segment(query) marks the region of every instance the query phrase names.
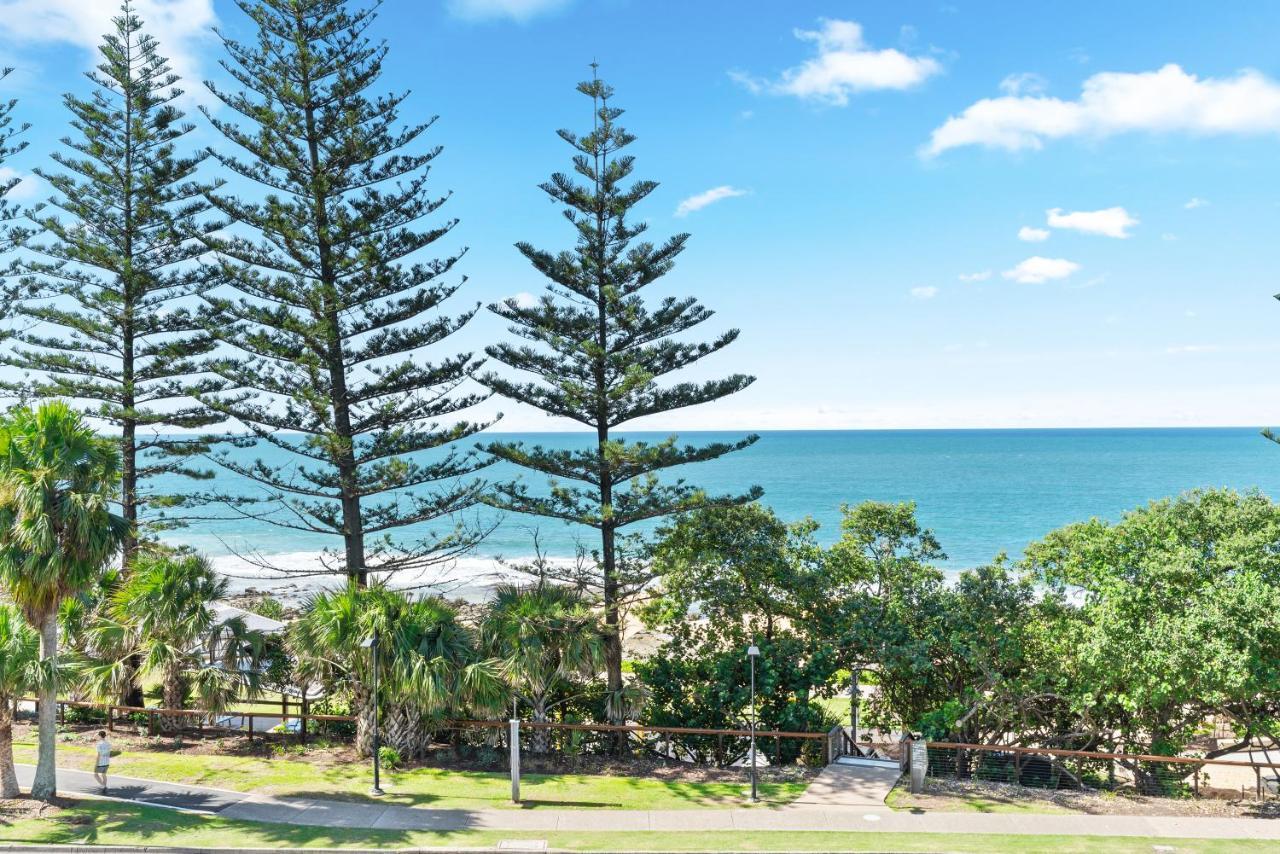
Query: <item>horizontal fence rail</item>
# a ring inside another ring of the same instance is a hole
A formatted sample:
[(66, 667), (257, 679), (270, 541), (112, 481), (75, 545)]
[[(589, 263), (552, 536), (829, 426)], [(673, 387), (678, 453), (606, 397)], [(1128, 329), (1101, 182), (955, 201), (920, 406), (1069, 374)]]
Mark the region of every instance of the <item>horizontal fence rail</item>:
[[(605, 739), (625, 734), (632, 746), (656, 755), (693, 763), (726, 766), (749, 760), (751, 730), (642, 725), (590, 724), (547, 721), (521, 721), (520, 728), (530, 734), (522, 746), (526, 751), (572, 753), (606, 745)], [(312, 724), (354, 724), (356, 716), (256, 710), (229, 709), (213, 713), (205, 710), (144, 707), (71, 700), (58, 700), (58, 719), (65, 723), (67, 709), (83, 709), (101, 712), (104, 719), (85, 723), (101, 723), (111, 732), (119, 725), (144, 715), (148, 733), (183, 731), (242, 734), (250, 739), (269, 734), (296, 735), (305, 742)], [(757, 759), (763, 764), (783, 764), (798, 761), (811, 765), (830, 763), (848, 748), (831, 732), (789, 731), (756, 729)], [(438, 730), (459, 733), (487, 731), (489, 741), (502, 741), (510, 723), (505, 720), (448, 720), (435, 725)], [(275, 722), (296, 721), (301, 725), (281, 733), (274, 732)], [(258, 723), (273, 722), (267, 730), (256, 727)], [(35, 698), (25, 697), (20, 701), (35, 703)]]
[[(116, 726), (138, 716), (144, 716), (149, 733), (154, 734), (159, 730), (180, 731), (242, 733), (252, 741), (254, 737), (271, 734), (275, 724), (265, 729), (257, 728), (254, 724), (270, 721), (297, 721), (300, 725), (295, 729), (286, 729), (285, 735), (297, 735), (302, 742), (307, 741), (309, 723), (330, 724), (350, 724), (356, 721), (355, 716), (331, 714), (232, 709), (216, 712), (194, 709), (144, 707), (71, 700), (58, 700), (58, 722), (66, 723), (66, 709), (83, 709), (101, 712), (104, 716), (102, 722), (86, 721), (90, 723), (102, 723), (108, 731), (115, 731)], [(23, 697), (18, 702), (38, 703), (37, 698)]]
[(1143, 754), (1132, 754), (1005, 745), (985, 745), (949, 742), (929, 742), (927, 776), (939, 779), (976, 780), (1058, 790), (1134, 791), (1148, 796), (1183, 797), (1241, 795), (1249, 791), (1259, 800), (1274, 794), (1280, 785), (1280, 763)]

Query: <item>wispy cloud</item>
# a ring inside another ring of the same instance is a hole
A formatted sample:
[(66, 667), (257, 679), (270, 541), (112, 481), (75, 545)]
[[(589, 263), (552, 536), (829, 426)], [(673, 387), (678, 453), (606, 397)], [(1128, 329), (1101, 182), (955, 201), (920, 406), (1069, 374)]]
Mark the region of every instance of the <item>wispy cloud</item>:
[(1065, 213), (1059, 208), (1050, 209), (1046, 213), (1048, 225), (1053, 228), (1072, 230), (1087, 234), (1099, 235), (1122, 239), (1130, 237), (1128, 229), (1139, 224), (1139, 220), (1127, 212), (1125, 208), (1119, 206), (1095, 211), (1078, 211)]
[(27, 202), (40, 195), (43, 183), (39, 177), (33, 174), (20, 172), (10, 167), (0, 167), (0, 184), (7, 183), (15, 179), (19, 181), (4, 197), (11, 202)]
[(1193, 197), (1183, 204), (1183, 209), (1191, 210), (1206, 206), (1211, 203), (1207, 200), (1199, 197)]
[(1202, 135), (1280, 133), (1280, 84), (1255, 70), (1243, 70), (1231, 77), (1201, 78), (1169, 63), (1158, 70), (1138, 73), (1104, 72), (1087, 78), (1078, 99), (1069, 100), (1024, 92), (979, 100), (935, 129), (921, 153), (928, 158), (954, 148), (973, 145), (1010, 151), (1039, 150), (1047, 140), (1071, 137), (1101, 138), (1128, 132), (1179, 132)]
[(1171, 346), (1166, 348), (1166, 354), (1175, 355), (1185, 355), (1210, 353), (1219, 351), (1221, 348), (1216, 345), (1190, 344), (1186, 345)]
[(1081, 269), (1081, 265), (1065, 259), (1048, 258), (1040, 256), (1032, 256), (1019, 263), (1013, 268), (1002, 273), (1003, 278), (1020, 283), (1029, 284), (1038, 284), (1053, 280), (1064, 279)]
[(875, 49), (866, 44), (861, 25), (853, 20), (820, 19), (820, 30), (794, 30), (796, 38), (816, 45), (816, 56), (799, 65), (786, 69), (775, 79), (757, 77), (742, 71), (729, 72), (732, 78), (752, 92), (792, 96), (838, 106), (846, 106), (851, 96), (864, 92), (883, 90), (904, 90), (914, 88), (943, 70), (941, 64), (930, 56), (911, 56), (895, 48)]
[(1042, 242), (1048, 239), (1050, 235), (1049, 230), (1026, 226), (1022, 226), (1019, 230), (1017, 234), (1019, 240), (1026, 242)]
[(502, 19), (524, 22), (540, 15), (557, 11), (569, 5), (572, 0), (448, 0), (447, 7), (451, 14), (464, 20), (479, 21)]
[(750, 191), (727, 185), (722, 185), (687, 198), (681, 201), (674, 212), (675, 217), (684, 217), (717, 202), (730, 198), (748, 195)]
[[(119, 14), (121, 5), (113, 0), (0, 0), (0, 36), (18, 43), (66, 43), (95, 52), (101, 43), (103, 35), (111, 29), (110, 20)], [(197, 100), (210, 99), (200, 82), (203, 78), (200, 59), (202, 48), (216, 39), (212, 30), (217, 21), (212, 0), (133, 0), (134, 11), (144, 23), (146, 31), (157, 39), (161, 54), (169, 58), (173, 70), (183, 78), (181, 86), (189, 99)]]
[(930, 300), (937, 296), (939, 292), (939, 288), (935, 286), (919, 286), (910, 289), (910, 295), (913, 299), (920, 300)]
[(959, 280), (965, 282), (978, 282), (985, 281), (991, 278), (992, 274), (992, 270), (985, 270), (966, 274), (959, 274)]
[(1038, 74), (1027, 72), (1022, 72), (1008, 75), (1000, 81), (999, 87), (1002, 92), (1009, 96), (1026, 96), (1042, 94), (1048, 87), (1047, 79)]

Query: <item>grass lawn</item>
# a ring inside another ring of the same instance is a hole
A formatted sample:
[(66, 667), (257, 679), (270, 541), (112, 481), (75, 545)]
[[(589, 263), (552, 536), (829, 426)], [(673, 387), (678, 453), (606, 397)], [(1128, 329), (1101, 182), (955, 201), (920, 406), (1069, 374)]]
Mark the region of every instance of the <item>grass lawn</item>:
[(502, 831), (402, 831), (303, 827), (238, 821), (106, 801), (78, 800), (52, 818), (0, 818), (0, 841), (40, 844), (91, 844), (238, 848), (261, 847), (329, 847), (398, 848), (495, 846), (501, 839), (532, 837), (545, 839), (552, 848), (591, 851), (770, 851), (923, 852), (1003, 852), (1048, 851), (1075, 854), (1117, 854), (1121, 852), (1151, 852), (1156, 845), (1167, 851), (1206, 854), (1275, 851), (1274, 840), (1188, 840), (1147, 838), (875, 833), (869, 832), (565, 832), (538, 833)]
[[(367, 801), (371, 769), (364, 763), (337, 762), (322, 764), (284, 756), (272, 757), (127, 750), (112, 759), (111, 772), (118, 775), (277, 795)], [(526, 807), (643, 809), (669, 809), (747, 806), (745, 776), (741, 782), (697, 782), (631, 777), (560, 773), (522, 775), (521, 790)], [(510, 807), (510, 777), (504, 772), (465, 771), (435, 768), (418, 768), (404, 771), (384, 771), (381, 782), (388, 795), (379, 802), (447, 808)], [(90, 771), (95, 761), (92, 740), (59, 743), (58, 766)], [(761, 807), (792, 802), (804, 792), (806, 782), (765, 782), (760, 785)], [(31, 764), (35, 762), (34, 744), (29, 737), (15, 744), (15, 761)]]

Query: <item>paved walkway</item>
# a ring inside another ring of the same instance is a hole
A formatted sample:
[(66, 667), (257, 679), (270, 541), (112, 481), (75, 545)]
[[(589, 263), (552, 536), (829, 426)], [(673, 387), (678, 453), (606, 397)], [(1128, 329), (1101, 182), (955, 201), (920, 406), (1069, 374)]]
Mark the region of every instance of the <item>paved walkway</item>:
[[(132, 778), (109, 773), (109, 787), (106, 797), (116, 799), (199, 812), (217, 813), (249, 797), (249, 793)], [(90, 772), (59, 768), (56, 773), (59, 792), (101, 796), (101, 790)], [(33, 765), (16, 764), (19, 786), (29, 790), (35, 770)]]
[[(777, 808), (663, 810), (557, 809), (436, 809), (377, 803), (248, 795), (209, 788), (117, 778), (108, 796), (166, 806), (201, 809), (223, 818), (326, 827), (371, 828), (394, 830), (457, 830), (478, 829), (520, 832), (645, 830), (686, 832), (727, 830), (836, 831), (1042, 835), (1075, 835), (1279, 839), (1280, 821), (1234, 818), (1117, 816), (895, 812), (883, 806), (824, 806), (799, 804)], [(59, 786), (62, 791), (96, 795), (89, 773), (59, 769)], [(29, 780), (31, 766), (18, 766), (24, 782)]]
[(802, 805), (834, 807), (882, 807), (887, 796), (901, 776), (901, 771), (895, 765), (868, 763), (861, 764), (834, 763), (826, 767), (810, 784), (796, 803)]

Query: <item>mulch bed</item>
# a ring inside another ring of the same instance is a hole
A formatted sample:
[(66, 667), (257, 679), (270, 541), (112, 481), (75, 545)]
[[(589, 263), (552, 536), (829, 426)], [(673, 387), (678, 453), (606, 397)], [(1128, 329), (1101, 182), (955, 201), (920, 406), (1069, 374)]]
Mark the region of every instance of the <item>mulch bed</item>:
[(1041, 804), (1079, 813), (1099, 815), (1200, 816), (1280, 818), (1280, 800), (1258, 801), (1240, 798), (1238, 791), (1207, 790), (1201, 798), (1166, 798), (1145, 796), (1129, 791), (1107, 792), (1038, 789), (1002, 783), (926, 778), (924, 793), (919, 795), (903, 793), (894, 806), (944, 811), (959, 808), (959, 799), (979, 799), (1000, 804), (1030, 806)]

